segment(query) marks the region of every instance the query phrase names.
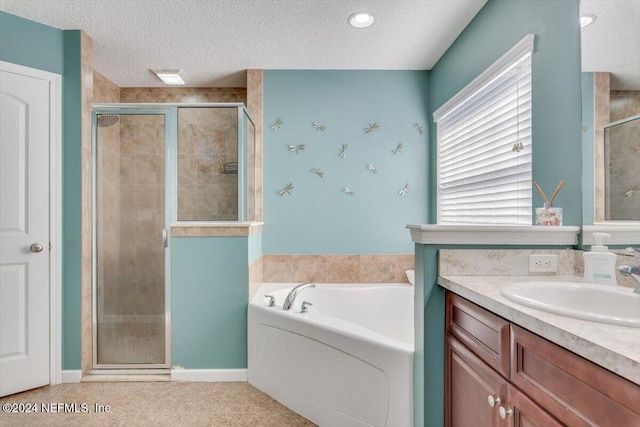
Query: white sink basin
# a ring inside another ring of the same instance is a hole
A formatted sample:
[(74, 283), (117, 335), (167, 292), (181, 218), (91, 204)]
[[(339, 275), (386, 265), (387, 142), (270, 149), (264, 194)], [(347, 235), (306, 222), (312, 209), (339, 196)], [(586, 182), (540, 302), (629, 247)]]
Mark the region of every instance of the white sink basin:
[(507, 299), (522, 305), (549, 312), (575, 318), (610, 324), (636, 327), (640, 327), (640, 295), (635, 293), (632, 289), (617, 286), (563, 282), (521, 282), (508, 285), (501, 289), (501, 294)]

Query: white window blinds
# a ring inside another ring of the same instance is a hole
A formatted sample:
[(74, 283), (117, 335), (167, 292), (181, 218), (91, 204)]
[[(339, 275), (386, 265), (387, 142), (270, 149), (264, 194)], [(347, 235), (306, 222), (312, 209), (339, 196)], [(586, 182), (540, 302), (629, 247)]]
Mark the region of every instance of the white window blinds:
[(531, 53), (533, 49), (534, 35), (528, 35), (488, 69), (434, 113), (438, 136), (438, 224), (489, 224), (532, 225), (531, 122)]

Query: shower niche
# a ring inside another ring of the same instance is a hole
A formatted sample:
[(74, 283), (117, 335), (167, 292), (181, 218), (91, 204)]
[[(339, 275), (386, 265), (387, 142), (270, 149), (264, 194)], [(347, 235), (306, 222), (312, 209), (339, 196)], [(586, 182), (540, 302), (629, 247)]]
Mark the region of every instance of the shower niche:
[(93, 369), (170, 369), (170, 235), (171, 226), (185, 224), (212, 225), (230, 222), (250, 222), (255, 220), (255, 128), (244, 104), (95, 104), (92, 115), (93, 133), (93, 278)]

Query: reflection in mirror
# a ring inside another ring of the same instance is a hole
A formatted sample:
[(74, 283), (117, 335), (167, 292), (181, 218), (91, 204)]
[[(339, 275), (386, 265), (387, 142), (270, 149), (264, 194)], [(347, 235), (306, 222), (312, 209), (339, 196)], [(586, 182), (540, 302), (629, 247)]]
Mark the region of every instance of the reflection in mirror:
[(580, 0), (580, 16), (590, 15), (596, 18), (581, 30), (583, 83), (583, 150), (593, 149), (591, 153), (584, 151), (584, 200), (589, 204), (584, 207), (589, 214), (584, 217), (585, 224), (607, 221), (640, 221), (640, 120), (635, 116), (640, 116), (640, 20), (640, 0)]
[[(640, 220), (640, 114), (630, 118), (626, 118), (608, 125), (604, 127), (605, 189), (605, 220)], [(640, 105), (640, 96), (637, 103)]]

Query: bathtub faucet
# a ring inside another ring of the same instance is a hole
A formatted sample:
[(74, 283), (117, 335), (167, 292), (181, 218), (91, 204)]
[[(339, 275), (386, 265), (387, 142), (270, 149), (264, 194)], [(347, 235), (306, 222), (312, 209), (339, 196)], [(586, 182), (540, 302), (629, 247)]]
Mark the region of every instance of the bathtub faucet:
[(315, 285), (311, 283), (303, 283), (296, 286), (290, 291), (285, 300), (283, 304), (283, 310), (289, 310), (292, 306), (298, 294), (304, 289), (310, 287), (314, 289)]

